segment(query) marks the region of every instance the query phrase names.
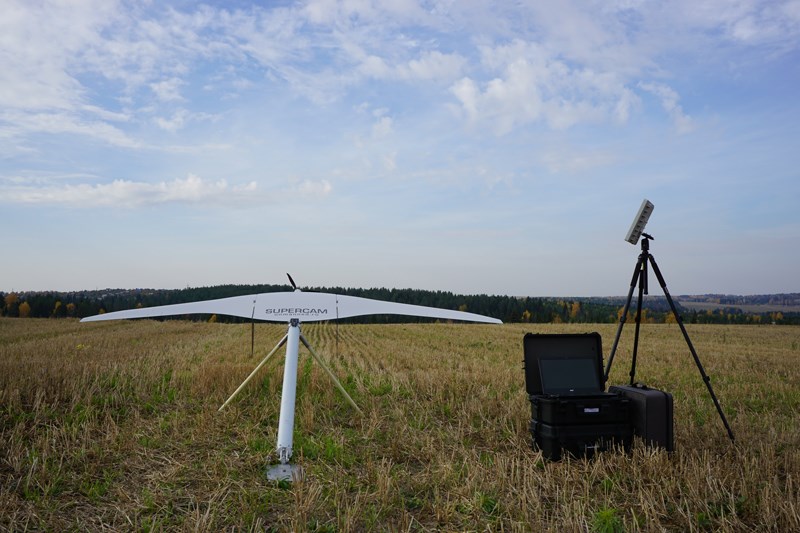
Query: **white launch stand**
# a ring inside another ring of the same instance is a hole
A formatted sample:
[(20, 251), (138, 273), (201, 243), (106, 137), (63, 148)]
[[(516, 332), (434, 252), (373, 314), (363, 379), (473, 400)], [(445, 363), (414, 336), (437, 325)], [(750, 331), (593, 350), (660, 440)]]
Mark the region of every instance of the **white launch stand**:
[(316, 353), (300, 331), (299, 319), (295, 318), (291, 320), (286, 334), (219, 409), (219, 412), (232, 401), (257, 372), (282, 345), (286, 344), (286, 353), (278, 428), (277, 445), (276, 450), (280, 463), (267, 470), (267, 476), (269, 480), (290, 481), (296, 481), (303, 478), (302, 467), (288, 463), (292, 455), (293, 436), (299, 351), (300, 341), (308, 349), (312, 356), (326, 372), (339, 390), (358, 413), (363, 414), (356, 404), (327, 365)]

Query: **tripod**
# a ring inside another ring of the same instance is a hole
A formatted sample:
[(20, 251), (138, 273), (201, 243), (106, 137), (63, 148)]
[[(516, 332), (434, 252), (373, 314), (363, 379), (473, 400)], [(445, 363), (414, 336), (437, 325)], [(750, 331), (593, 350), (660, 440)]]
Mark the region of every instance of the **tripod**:
[(604, 382), (607, 382), (611, 367), (631, 303), (634, 289), (638, 283), (638, 292), (637, 309), (635, 317), (635, 330), (630, 378), (630, 385), (634, 384), (641, 317), (643, 294), (648, 294), (648, 260), (652, 267), (694, 359), (696, 365), (708, 390), (730, 439), (734, 442), (734, 436), (712, 387), (710, 381), (695, 350), (672, 298), (667, 288), (666, 283), (654, 258), (649, 251), (649, 241), (654, 238), (646, 233), (642, 233), (641, 246), (641, 253), (638, 258), (632, 279), (626, 303), (624, 307), (604, 375)]

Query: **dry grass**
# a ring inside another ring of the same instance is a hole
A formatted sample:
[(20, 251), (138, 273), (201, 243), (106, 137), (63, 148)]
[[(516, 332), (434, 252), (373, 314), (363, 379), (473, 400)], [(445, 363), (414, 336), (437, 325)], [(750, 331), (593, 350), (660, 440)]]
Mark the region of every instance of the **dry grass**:
[[(731, 445), (676, 325), (643, 325), (637, 379), (674, 393), (677, 452), (671, 456), (636, 446), (632, 456), (608, 452), (595, 460), (546, 463), (530, 448), (529, 409), (522, 369), (522, 338), (525, 332), (601, 332), (608, 351), (616, 325), (515, 325), (493, 326), (432, 324), (341, 326), (337, 355), (334, 324), (306, 325), (303, 333), (333, 368), (365, 414), (358, 417), (301, 349), (294, 459), (305, 467), (307, 480), (293, 485), (268, 483), (263, 470), (273, 461), (282, 369), (277, 357), (222, 414), (216, 410), (286, 330), (282, 325), (260, 325), (255, 336), (259, 347), (254, 358), (249, 355), (249, 325), (148, 321), (81, 324), (70, 320), (0, 320), (0, 530), (229, 530), (366, 531), (370, 530), (645, 531), (800, 531), (800, 328), (769, 326), (689, 326), (689, 332), (738, 439)], [(633, 326), (626, 327), (610, 382), (626, 383)]]

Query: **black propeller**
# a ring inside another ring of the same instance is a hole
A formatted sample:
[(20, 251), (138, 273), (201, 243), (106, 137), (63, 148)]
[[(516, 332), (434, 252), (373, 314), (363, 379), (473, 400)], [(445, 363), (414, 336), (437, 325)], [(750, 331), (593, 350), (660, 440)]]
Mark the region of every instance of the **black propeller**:
[(289, 273), (287, 273), (287, 276), (290, 282), (290, 283), (295, 290), (297, 290), (297, 286), (296, 284)]

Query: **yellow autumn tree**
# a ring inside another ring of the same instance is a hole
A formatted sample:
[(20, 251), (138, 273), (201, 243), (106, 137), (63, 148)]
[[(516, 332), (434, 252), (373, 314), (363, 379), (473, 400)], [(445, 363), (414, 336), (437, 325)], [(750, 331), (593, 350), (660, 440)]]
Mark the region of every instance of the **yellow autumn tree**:
[(22, 318), (26, 318), (30, 317), (31, 308), (28, 302), (24, 302), (19, 305), (19, 317)]
[(18, 316), (18, 296), (14, 293), (10, 293), (5, 296), (4, 300), (5, 304), (5, 315), (11, 317)]
[[(629, 310), (626, 316), (626, 322), (633, 321), (634, 317), (633, 313)], [(617, 317), (619, 321), (621, 319), (623, 315), (624, 307), (620, 307), (617, 312)]]

